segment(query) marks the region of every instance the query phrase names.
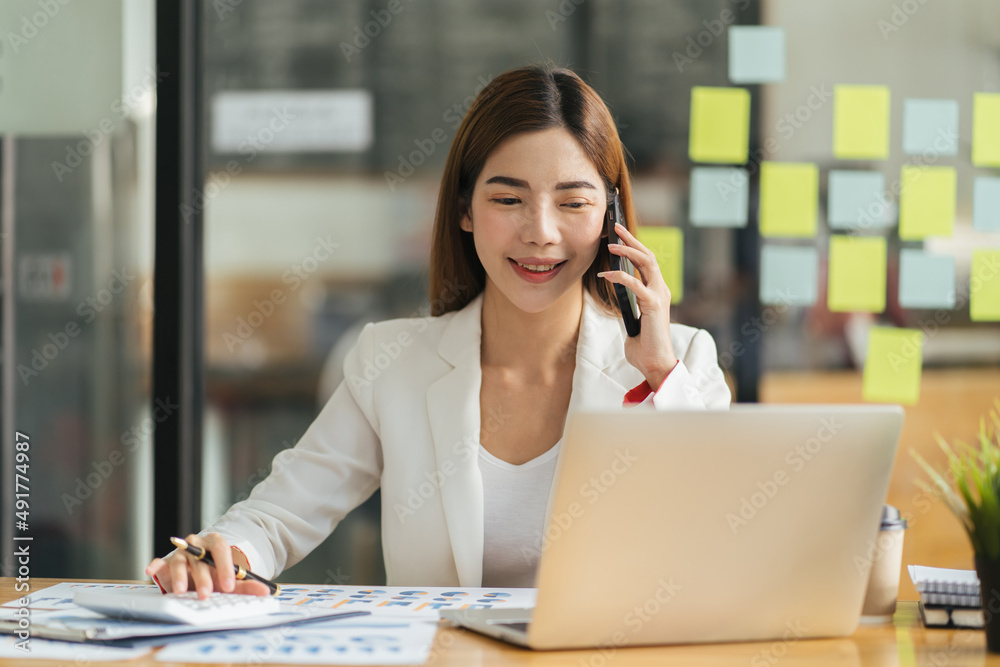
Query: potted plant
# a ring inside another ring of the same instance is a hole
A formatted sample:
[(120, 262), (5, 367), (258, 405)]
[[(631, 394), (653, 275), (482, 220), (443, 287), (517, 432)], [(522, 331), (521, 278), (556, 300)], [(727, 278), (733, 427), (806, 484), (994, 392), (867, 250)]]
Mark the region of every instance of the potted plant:
[(1000, 653), (1000, 399), (995, 400), (996, 409), (989, 412), (989, 420), (981, 418), (977, 446), (958, 441), (952, 447), (939, 434), (936, 439), (947, 457), (947, 470), (943, 473), (933, 467), (917, 453), (911, 450), (913, 456), (930, 477), (932, 485), (918, 479), (917, 484), (943, 499), (965, 528), (973, 545), (976, 571), (980, 582), (988, 650), (993, 653)]

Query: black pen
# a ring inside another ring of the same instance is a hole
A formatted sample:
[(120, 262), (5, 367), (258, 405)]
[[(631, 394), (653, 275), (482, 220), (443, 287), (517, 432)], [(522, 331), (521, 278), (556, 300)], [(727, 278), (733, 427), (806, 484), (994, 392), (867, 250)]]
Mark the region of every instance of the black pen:
[[(217, 567), (208, 551), (202, 548), (187, 542), (183, 538), (171, 537), (170, 540), (175, 546), (186, 551), (191, 554), (197, 559), (203, 561), (210, 566)], [(279, 585), (249, 571), (245, 568), (239, 565), (234, 564), (235, 579), (240, 580), (252, 580), (257, 581), (267, 586), (270, 590), (272, 596), (277, 595), (280, 591)]]

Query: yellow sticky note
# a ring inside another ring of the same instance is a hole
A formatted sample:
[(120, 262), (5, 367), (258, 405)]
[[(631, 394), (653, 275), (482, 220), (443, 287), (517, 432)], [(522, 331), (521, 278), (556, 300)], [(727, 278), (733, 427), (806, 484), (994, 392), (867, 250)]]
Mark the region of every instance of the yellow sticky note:
[(984, 167), (1000, 167), (1000, 93), (975, 93), (973, 108), (972, 161), (975, 166)]
[(638, 240), (655, 254), (664, 280), (671, 292), (671, 303), (681, 303), (683, 296), (683, 233), (681, 229), (675, 227), (655, 226), (639, 226), (637, 236)]
[(836, 158), (849, 159), (884, 159), (888, 157), (889, 141), (890, 92), (887, 86), (874, 86), (837, 85), (834, 88), (834, 110), (833, 151)]
[(977, 250), (973, 250), (970, 278), (970, 318), (974, 321), (1000, 321), (1000, 248)]
[(956, 170), (952, 167), (911, 166), (902, 167), (901, 180), (899, 224), (899, 235), (902, 240), (921, 240), (929, 236), (940, 236), (949, 237), (953, 235), (956, 206)]
[(692, 161), (708, 163), (743, 164), (747, 162), (748, 154), (750, 107), (750, 94), (745, 88), (692, 87), (690, 117), (689, 156)]
[(881, 237), (857, 237), (842, 235), (835, 235), (830, 238), (828, 268), (828, 307), (831, 312), (861, 312), (882, 313), (885, 308), (886, 293), (887, 247), (886, 240)]
[(916, 404), (919, 398), (922, 363), (923, 332), (916, 329), (900, 329), (888, 327), (872, 327), (869, 336), (863, 376), (862, 396), (865, 401), (889, 403)]
[(760, 222), (760, 233), (766, 237), (789, 237), (810, 238), (815, 237), (817, 226), (818, 194), (819, 173), (816, 165), (809, 163), (796, 163), (762, 162), (761, 167)]

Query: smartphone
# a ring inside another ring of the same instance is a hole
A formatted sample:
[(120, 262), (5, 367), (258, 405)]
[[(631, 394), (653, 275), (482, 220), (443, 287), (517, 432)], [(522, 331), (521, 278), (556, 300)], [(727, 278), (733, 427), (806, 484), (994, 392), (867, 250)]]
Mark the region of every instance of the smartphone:
[[(628, 336), (633, 337), (640, 333), (641, 316), (634, 293), (625, 286), (615, 283), (613, 286)], [(607, 206), (606, 221), (609, 242), (624, 245), (615, 230), (615, 223), (620, 222), (623, 226), (627, 224), (623, 216), (617, 187)], [(610, 270), (626, 272), (630, 275), (635, 276), (635, 269), (631, 262), (623, 257), (610, 253)]]

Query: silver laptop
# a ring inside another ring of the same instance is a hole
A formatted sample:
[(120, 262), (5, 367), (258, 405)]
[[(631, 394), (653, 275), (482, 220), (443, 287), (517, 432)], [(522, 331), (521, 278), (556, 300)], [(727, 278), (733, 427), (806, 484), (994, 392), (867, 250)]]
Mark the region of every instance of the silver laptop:
[(858, 623), (904, 412), (899, 406), (853, 405), (775, 406), (734, 406), (730, 411), (688, 412), (625, 411), (571, 413), (559, 462), (537, 579), (538, 595), (534, 610), (446, 610), (442, 615), (458, 625), (526, 647), (548, 649), (834, 637), (852, 634)]

